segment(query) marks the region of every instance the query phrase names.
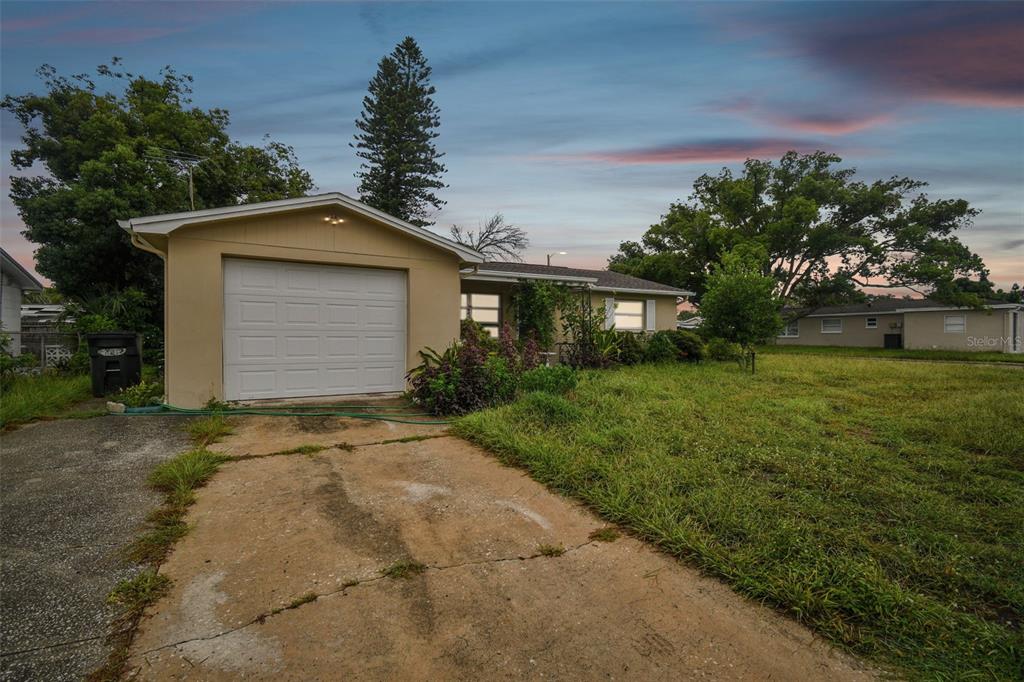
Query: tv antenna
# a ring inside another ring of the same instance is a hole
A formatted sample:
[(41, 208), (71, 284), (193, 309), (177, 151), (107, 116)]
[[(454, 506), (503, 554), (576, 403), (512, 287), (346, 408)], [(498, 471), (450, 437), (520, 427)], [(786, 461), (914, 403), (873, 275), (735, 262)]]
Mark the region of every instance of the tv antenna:
[(184, 152), (166, 149), (160, 147), (150, 146), (143, 155), (147, 160), (165, 163), (181, 172), (187, 174), (190, 206), (191, 210), (195, 211), (194, 173), (194, 169), (201, 163), (207, 160), (207, 157), (202, 157)]

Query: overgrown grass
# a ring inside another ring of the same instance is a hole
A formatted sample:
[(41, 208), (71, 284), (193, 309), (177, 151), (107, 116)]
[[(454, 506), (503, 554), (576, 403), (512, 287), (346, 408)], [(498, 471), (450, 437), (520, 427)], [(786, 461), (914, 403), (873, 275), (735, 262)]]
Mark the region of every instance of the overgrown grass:
[(88, 399), (91, 395), (91, 382), (88, 376), (68, 376), (45, 374), (37, 376), (25, 376), (14, 378), (2, 388), (0, 399), (0, 429), (6, 430), (14, 426), (38, 419), (56, 418), (64, 415), (70, 406)]
[(199, 448), (183, 453), (163, 463), (151, 472), (148, 482), (151, 487), (166, 494), (164, 504), (148, 516), (146, 530), (126, 550), (126, 557), (136, 563), (156, 565), (163, 561), (173, 545), (189, 531), (185, 518), (187, 509), (195, 500), (195, 490), (205, 484), (228, 457)]
[(543, 404), (530, 394), (513, 404), (463, 417), (453, 429), (557, 490), (578, 497), (607, 518), (731, 583), (738, 592), (784, 609), (836, 643), (912, 677), (927, 679), (1018, 679), (1024, 664), (1021, 627), (1024, 611), (1024, 380), (1019, 370), (983, 366), (892, 363), (830, 357), (768, 355), (752, 377), (731, 364), (640, 366), (585, 374), (573, 400), (552, 396)]
[(102, 666), (85, 676), (86, 682), (115, 682), (122, 679), (127, 663), (130, 644), (139, 621), (147, 607), (155, 603), (169, 590), (171, 582), (167, 577), (150, 568), (143, 571), (131, 579), (121, 581), (108, 595), (107, 602), (120, 607), (121, 612), (113, 627), (113, 631), (107, 642), (113, 645), (113, 649)]
[(186, 428), (194, 443), (198, 447), (205, 447), (232, 433), (233, 429), (229, 420), (221, 414), (214, 414), (207, 417), (196, 419), (188, 423)]
[(995, 362), (1015, 364), (1024, 364), (1024, 354), (978, 351), (933, 350), (915, 349), (890, 349), (870, 347), (806, 346), (773, 344), (760, 347), (756, 350), (760, 354), (783, 355), (822, 355), (846, 357), (860, 357), (969, 362)]

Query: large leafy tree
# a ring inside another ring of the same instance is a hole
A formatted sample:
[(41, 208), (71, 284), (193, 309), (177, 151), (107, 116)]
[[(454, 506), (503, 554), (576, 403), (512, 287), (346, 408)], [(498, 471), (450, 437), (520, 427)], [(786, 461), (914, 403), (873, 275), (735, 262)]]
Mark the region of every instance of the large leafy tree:
[(978, 304), (978, 296), (956, 285), (957, 278), (977, 278), (987, 273), (982, 260), (958, 239), (954, 232), (969, 226), (977, 212), (963, 199), (932, 200), (920, 191), (927, 183), (898, 177), (866, 183), (854, 179), (855, 170), (839, 167), (840, 157), (824, 152), (803, 155), (790, 151), (778, 163), (749, 159), (738, 176), (725, 168), (717, 175), (703, 175), (696, 181), (689, 201), (672, 205), (659, 224), (653, 225), (639, 242), (624, 242), (610, 261), (611, 269), (696, 291), (698, 301), (707, 289), (709, 275), (725, 254), (741, 243), (760, 244), (766, 255), (760, 269), (775, 280), (777, 295), (786, 302), (809, 303), (856, 298), (861, 287), (906, 288), (952, 302)]
[(363, 202), (389, 214), (420, 226), (431, 225), (430, 213), (445, 204), (434, 192), (447, 186), (440, 180), (446, 169), (440, 160), (443, 156), (434, 145), (440, 123), (439, 109), (432, 99), (435, 89), (430, 83), (431, 68), (414, 38), (406, 37), (390, 54), (380, 60), (377, 72), (369, 84), (369, 91), (363, 101), (364, 109), (356, 123), (358, 129), (353, 146), (363, 161), (356, 175), (360, 180), (358, 191)]
[(5, 97), (1, 105), (14, 114), (23, 126), (22, 147), (11, 152), (15, 169), (38, 172), (12, 177), (10, 195), (26, 225), (25, 237), (39, 245), (36, 254), (38, 272), (52, 280), (61, 294), (81, 300), (131, 288), (144, 292), (154, 303), (154, 321), (159, 323), (163, 271), (158, 258), (133, 247), (116, 220), (137, 216), (213, 207), (300, 196), (314, 186), (308, 173), (299, 167), (291, 148), (270, 140), (260, 148), (231, 141), (227, 132), (229, 113), (221, 109), (204, 110), (191, 106), (191, 77), (165, 67), (155, 79), (124, 72), (115, 57), (111, 65), (99, 66), (95, 75), (60, 76), (50, 65), (38, 70), (46, 91)]

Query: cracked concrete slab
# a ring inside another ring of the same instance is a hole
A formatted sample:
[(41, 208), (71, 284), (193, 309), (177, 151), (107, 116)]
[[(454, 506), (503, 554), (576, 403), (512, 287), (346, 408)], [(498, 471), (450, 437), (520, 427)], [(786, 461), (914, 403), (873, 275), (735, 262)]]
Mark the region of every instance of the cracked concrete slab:
[(139, 569), (124, 563), (119, 551), (134, 538), (147, 513), (159, 503), (159, 495), (145, 487), (145, 480), (154, 465), (188, 447), (180, 417), (113, 417), (41, 422), (2, 435), (0, 451), (0, 552), (0, 680), (76, 680), (102, 663), (110, 650), (104, 642), (113, 613), (104, 600), (113, 586)]
[[(229, 462), (202, 491), (188, 518), (194, 530), (178, 545), (162, 569), (174, 582), (170, 593), (146, 617), (132, 647), (131, 669), (145, 679), (418, 679), (627, 678), (650, 679), (872, 679), (875, 673), (815, 638), (800, 625), (737, 596), (729, 588), (628, 536), (607, 544), (589, 538), (603, 524), (593, 515), (459, 439), (445, 436), (420, 441), (324, 450), (313, 455), (283, 455)], [(263, 455), (303, 444), (334, 443), (339, 429), (324, 428), (321, 442), (309, 434), (298, 444), (295, 429), (283, 426), (277, 434), (265, 419), (243, 420), (223, 445), (225, 451), (244, 456), (258, 444)], [(405, 579), (382, 577), (382, 570), (400, 560), (420, 561), (426, 569)], [(562, 546), (568, 551), (557, 557), (540, 555), (540, 545)]]

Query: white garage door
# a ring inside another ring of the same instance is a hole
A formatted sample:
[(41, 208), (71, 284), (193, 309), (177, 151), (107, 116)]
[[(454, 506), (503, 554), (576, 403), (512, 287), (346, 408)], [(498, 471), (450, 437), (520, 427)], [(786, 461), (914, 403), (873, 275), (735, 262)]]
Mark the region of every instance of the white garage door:
[(404, 390), (406, 332), (406, 276), (400, 271), (226, 258), (224, 262), (224, 380), (227, 400), (339, 395), (399, 391)]

